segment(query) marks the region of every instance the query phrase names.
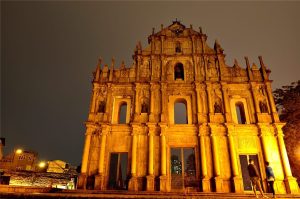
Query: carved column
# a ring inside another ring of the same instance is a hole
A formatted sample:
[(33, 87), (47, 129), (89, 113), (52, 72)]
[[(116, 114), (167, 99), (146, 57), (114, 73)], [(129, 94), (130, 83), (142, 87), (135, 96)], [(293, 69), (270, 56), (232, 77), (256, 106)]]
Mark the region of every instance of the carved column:
[(207, 144), (206, 139), (208, 136), (208, 129), (206, 124), (202, 124), (199, 128), (199, 138), (201, 159), (202, 177), (202, 191), (205, 192), (210, 192), (211, 190), (211, 183), (208, 174), (208, 169), (207, 160), (208, 158), (206, 154), (206, 149), (209, 149), (209, 147)]
[(231, 113), (230, 105), (229, 100), (228, 90), (227, 85), (226, 83), (222, 83), (222, 89), (223, 97), (225, 108), (225, 113), (226, 121), (227, 123), (232, 122)]
[(104, 126), (102, 127), (101, 138), (100, 153), (98, 167), (98, 174), (95, 178), (95, 189), (102, 190), (106, 189), (105, 188), (104, 184), (105, 176), (104, 170), (105, 164), (105, 160), (106, 142), (107, 135), (109, 132), (109, 127)]
[(163, 191), (167, 191), (167, 152), (166, 135), (165, 136), (166, 125), (164, 124), (160, 124), (161, 130), (160, 138), (161, 144), (161, 168), (160, 185), (160, 190)]
[(271, 83), (269, 82), (264, 83), (266, 84), (266, 88), (269, 101), (271, 108), (272, 115), (273, 119), (273, 122), (280, 122), (279, 119), (278, 113), (277, 112), (276, 107), (273, 96), (272, 92)]
[(206, 88), (207, 92), (208, 106), (209, 110), (209, 114), (210, 116), (214, 114), (214, 111), (212, 97), (211, 93), (212, 91), (212, 85), (209, 83), (207, 83), (207, 90)]
[(131, 178), (129, 182), (129, 190), (136, 191), (138, 191), (138, 185), (137, 172), (136, 167), (137, 169), (137, 141), (139, 134), (138, 136), (139, 127), (140, 129), (139, 125), (132, 125), (132, 140), (131, 157)]
[(233, 124), (227, 124), (228, 138), (229, 148), (231, 160), (231, 166), (233, 177), (232, 179), (234, 184), (234, 191), (237, 193), (242, 193), (244, 192), (244, 188), (242, 183), (242, 179), (240, 175), (238, 166), (239, 164), (239, 160), (236, 152), (236, 148), (234, 139), (236, 135), (235, 129)]
[(78, 180), (78, 189), (85, 189), (86, 187), (87, 170), (89, 158), (90, 148), (92, 134), (95, 130), (96, 127), (93, 125), (88, 123), (86, 124), (87, 128), (85, 136), (85, 141), (84, 148), (83, 152), (82, 161), (81, 173)]
[(285, 145), (284, 140), (284, 135), (282, 131), (282, 127), (285, 125), (282, 123), (277, 123), (275, 125), (277, 132), (277, 136), (279, 149), (281, 157), (282, 163), (284, 170), (285, 178), (284, 180), (286, 187), (288, 193), (293, 193), (291, 194), (299, 193), (299, 187), (297, 183), (296, 178), (293, 177), (292, 174), (289, 162)]
[(148, 136), (148, 141), (149, 139), (148, 146), (149, 153), (148, 158), (148, 168), (147, 185), (147, 191), (154, 191), (154, 177), (155, 179), (154, 172), (154, 138), (156, 130), (156, 125), (154, 124), (148, 124), (149, 131)]
[(167, 89), (167, 85), (166, 83), (162, 83), (161, 86), (161, 106), (162, 110), (161, 117), (161, 122), (165, 123), (168, 122), (168, 117), (167, 119), (168, 111), (167, 113), (168, 109), (168, 102)]
[(205, 98), (206, 100), (205, 90), (205, 86), (200, 84), (201, 83), (196, 83), (196, 87), (197, 105), (197, 111), (198, 123), (203, 123), (207, 122), (206, 107), (207, 104)]
[(150, 92), (151, 90), (150, 97), (151, 97), (150, 104), (150, 111), (149, 122), (153, 123), (158, 122), (157, 119), (157, 114), (158, 114), (161, 102), (161, 96), (159, 94), (159, 90), (160, 86), (156, 83), (151, 83), (151, 85)]
[(139, 83), (134, 84), (136, 85), (135, 88), (135, 104), (134, 108), (135, 106), (134, 111), (134, 122), (139, 122), (139, 116), (141, 111), (140, 108), (141, 105), (140, 98), (141, 84)]
[(217, 132), (218, 130), (216, 125), (212, 124), (210, 124), (211, 132), (212, 153), (213, 155), (214, 173), (215, 178), (213, 179), (215, 180), (216, 192), (222, 192), (223, 190), (223, 181), (220, 175), (221, 175), (220, 164), (219, 150), (218, 143), (218, 137)]
[(112, 88), (110, 83), (108, 83), (107, 86), (107, 99), (106, 110), (105, 108), (106, 112), (105, 115), (106, 115), (103, 119), (104, 122), (111, 122), (113, 112), (113, 108), (114, 104), (113, 103)]

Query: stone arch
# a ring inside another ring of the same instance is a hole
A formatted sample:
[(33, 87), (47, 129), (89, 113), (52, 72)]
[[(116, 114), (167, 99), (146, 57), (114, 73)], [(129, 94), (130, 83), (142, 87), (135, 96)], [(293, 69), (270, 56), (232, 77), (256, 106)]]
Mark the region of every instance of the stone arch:
[(174, 124), (188, 124), (187, 106), (187, 101), (185, 99), (179, 98), (174, 101)]
[[(124, 98), (120, 96), (121, 97), (116, 97), (114, 100), (113, 106), (112, 121), (113, 124), (127, 124), (130, 122), (130, 113), (131, 101), (130, 97)], [(120, 123), (121, 116), (123, 117)]]
[(181, 104), (182, 108), (185, 107), (186, 113), (186, 122), (183, 124), (192, 124), (192, 109), (191, 96), (173, 95), (171, 96), (169, 96), (168, 110), (169, 114), (169, 120), (170, 124), (176, 124), (175, 119), (175, 104), (177, 103)]
[(234, 97), (230, 99), (230, 105), (231, 109), (232, 117), (233, 122), (237, 124), (250, 124), (250, 119), (249, 112), (246, 99), (239, 96), (232, 96)]
[(118, 119), (118, 123), (121, 124), (126, 124), (127, 118), (127, 111), (128, 107), (127, 102), (124, 101), (119, 104)]
[(244, 106), (242, 102), (236, 102), (235, 105), (237, 118), (238, 124), (246, 124), (246, 118)]

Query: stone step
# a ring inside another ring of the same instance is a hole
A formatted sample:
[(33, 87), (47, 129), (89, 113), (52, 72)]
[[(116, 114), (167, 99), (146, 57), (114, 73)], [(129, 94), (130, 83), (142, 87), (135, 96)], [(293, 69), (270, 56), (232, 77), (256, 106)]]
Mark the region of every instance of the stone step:
[[(213, 193), (193, 192), (189, 193), (179, 192), (151, 192), (139, 191), (133, 192), (135, 191), (115, 190), (102, 191), (88, 190), (61, 190), (55, 189), (50, 193), (31, 193), (27, 192), (21, 193), (4, 192), (0, 193), (0, 199), (21, 198), (27, 199), (30, 198), (34, 199), (37, 198), (43, 199), (54, 198), (70, 199), (81, 198), (140, 198), (147, 198), (152, 199), (156, 198), (160, 199), (168, 199), (166, 198), (174, 199), (178, 198), (179, 199), (187, 198), (188, 199), (198, 199), (196, 198), (203, 199), (251, 199), (251, 198), (255, 199), (254, 193), (237, 194), (239, 193)], [(282, 199), (300, 199), (300, 194), (279, 194), (275, 197)], [(265, 194), (270, 198), (272, 198), (272, 194)], [(260, 194), (258, 198), (262, 198)]]

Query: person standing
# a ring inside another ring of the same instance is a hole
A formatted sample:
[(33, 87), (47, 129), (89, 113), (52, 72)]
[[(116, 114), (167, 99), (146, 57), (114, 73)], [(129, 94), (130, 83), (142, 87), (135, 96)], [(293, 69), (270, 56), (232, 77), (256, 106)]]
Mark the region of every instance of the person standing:
[(274, 173), (272, 168), (269, 164), (269, 162), (265, 162), (266, 167), (266, 171), (267, 181), (271, 191), (273, 193), (273, 197), (276, 198), (275, 194), (274, 185), (275, 178)]
[(257, 168), (254, 163), (254, 160), (250, 159), (249, 160), (248, 170), (250, 178), (253, 188), (254, 193), (257, 199), (258, 197), (256, 192), (256, 188), (258, 188), (262, 196), (262, 197), (267, 198), (268, 198), (263, 192), (260, 182), (260, 176)]

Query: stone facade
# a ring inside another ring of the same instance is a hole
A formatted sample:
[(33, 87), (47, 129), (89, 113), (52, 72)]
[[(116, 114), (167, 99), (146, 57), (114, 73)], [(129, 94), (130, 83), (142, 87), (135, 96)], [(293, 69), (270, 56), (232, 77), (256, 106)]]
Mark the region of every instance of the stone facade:
[[(86, 125), (85, 141), (82, 159), (82, 168), (77, 188), (102, 190), (113, 189), (172, 191), (233, 192), (242, 193), (249, 190), (249, 178), (245, 169), (250, 158), (254, 159), (260, 171), (264, 187), (266, 190), (266, 178), (264, 162), (269, 161), (274, 170), (276, 177), (275, 188), (277, 193), (298, 193), (296, 179), (292, 176), (284, 142), (282, 128), (284, 124), (279, 121), (272, 94), (270, 73), (259, 56), (260, 66), (250, 65), (246, 56), (246, 68), (242, 68), (236, 60), (233, 66), (226, 65), (223, 50), (217, 40), (212, 48), (206, 43), (207, 37), (201, 30), (195, 31), (192, 27), (188, 28), (176, 20), (169, 26), (157, 32), (153, 29), (152, 33), (148, 38), (149, 45), (144, 49), (138, 42), (133, 57), (134, 63), (129, 68), (122, 64), (119, 69), (114, 69), (114, 59), (109, 67), (105, 65), (101, 67), (101, 59), (94, 73), (93, 88), (88, 119)], [(175, 104), (182, 104), (185, 108), (185, 112), (182, 116), (186, 118), (185, 124), (177, 124)]]

